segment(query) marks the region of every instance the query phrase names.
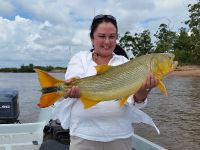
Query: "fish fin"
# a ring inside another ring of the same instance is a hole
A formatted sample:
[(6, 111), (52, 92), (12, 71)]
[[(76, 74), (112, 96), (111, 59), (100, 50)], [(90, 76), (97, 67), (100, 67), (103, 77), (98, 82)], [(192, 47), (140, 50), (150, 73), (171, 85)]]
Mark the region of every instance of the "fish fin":
[(80, 99), (81, 100), (83, 104), (85, 109), (89, 108), (97, 104), (98, 103), (100, 102), (96, 101), (90, 100), (86, 98), (81, 96)]
[(53, 87), (60, 83), (64, 83), (64, 81), (57, 79), (50, 75), (46, 72), (42, 70), (38, 69), (34, 69), (38, 74), (39, 81), (42, 88), (51, 87)]
[(168, 95), (168, 94), (165, 86), (161, 80), (158, 80), (158, 84), (157, 86), (167, 97)]
[(49, 106), (56, 102), (57, 100), (64, 96), (64, 93), (62, 92), (51, 92), (53, 93), (49, 93), (43, 94), (40, 98), (40, 103), (37, 105), (41, 108), (44, 108)]
[(102, 74), (109, 70), (112, 66), (113, 67), (114, 66), (104, 65), (98, 65), (100, 66), (95, 66), (97, 73), (98, 74)]
[(119, 107), (121, 108), (123, 105), (124, 107), (124, 105), (128, 99), (129, 96), (125, 96), (127, 97), (122, 98), (120, 101)]

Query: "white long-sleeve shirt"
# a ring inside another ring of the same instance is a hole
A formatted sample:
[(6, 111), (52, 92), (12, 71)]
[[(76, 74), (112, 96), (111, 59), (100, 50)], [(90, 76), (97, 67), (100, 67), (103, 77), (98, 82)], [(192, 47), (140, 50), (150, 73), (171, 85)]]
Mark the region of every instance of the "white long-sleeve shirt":
[[(127, 138), (133, 135), (133, 131), (132, 124), (134, 122), (147, 122), (154, 126), (155, 126), (150, 117), (149, 117), (138, 109), (146, 105), (146, 101), (145, 103), (133, 105), (133, 101), (132, 96), (130, 96), (127, 103), (121, 108), (119, 108), (119, 101), (114, 100), (110, 101), (101, 102), (94, 106), (88, 109), (84, 109), (82, 102), (78, 99), (74, 99), (70, 98), (64, 100), (55, 108), (54, 113), (54, 119), (59, 119), (63, 128), (70, 128), (70, 135), (77, 136), (88, 140), (101, 141), (105, 142), (110, 141), (117, 139), (123, 138)], [(65, 79), (68, 79), (72, 77), (77, 77), (81, 78), (94, 75), (96, 74), (95, 66), (98, 65), (93, 61), (91, 52), (83, 51), (73, 56), (71, 60), (68, 65), (67, 71), (65, 75)], [(124, 63), (128, 61), (125, 57), (113, 54), (113, 58), (109, 61), (108, 65), (115, 66)]]

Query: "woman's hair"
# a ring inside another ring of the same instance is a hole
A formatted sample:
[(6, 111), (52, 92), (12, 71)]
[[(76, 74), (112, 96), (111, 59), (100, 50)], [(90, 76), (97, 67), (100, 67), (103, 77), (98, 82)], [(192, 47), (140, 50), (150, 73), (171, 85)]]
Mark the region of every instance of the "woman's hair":
[(114, 17), (111, 15), (105, 15), (102, 14), (95, 16), (93, 19), (91, 26), (90, 38), (92, 39), (93, 37), (93, 35), (99, 24), (101, 24), (103, 22), (108, 22), (112, 23), (115, 27), (117, 32), (118, 32), (117, 22), (115, 18), (116, 17)]
[(113, 52), (118, 55), (121, 55), (127, 58), (128, 60), (129, 58), (126, 52), (122, 47), (117, 44)]
[[(93, 37), (93, 35), (99, 24), (101, 24), (103, 22), (109, 22), (111, 23), (115, 26), (117, 34), (118, 32), (118, 30), (116, 18), (111, 15), (105, 15), (102, 14), (95, 16), (93, 19), (91, 26), (90, 38), (92, 39)], [(117, 44), (113, 52), (118, 55), (121, 55), (127, 58), (128, 58), (128, 57), (124, 49)], [(95, 49), (91, 49), (91, 53), (93, 50)]]

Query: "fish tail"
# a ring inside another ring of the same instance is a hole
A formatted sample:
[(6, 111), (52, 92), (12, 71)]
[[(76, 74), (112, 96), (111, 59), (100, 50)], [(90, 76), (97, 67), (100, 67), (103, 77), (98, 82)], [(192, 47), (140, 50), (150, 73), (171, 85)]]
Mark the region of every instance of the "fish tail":
[(40, 108), (44, 108), (52, 105), (59, 99), (64, 96), (64, 92), (54, 92), (50, 93), (42, 94), (40, 98), (40, 102), (37, 104)]
[(64, 96), (64, 92), (61, 90), (60, 85), (64, 85), (64, 81), (62, 80), (57, 79), (50, 75), (46, 72), (39, 69), (34, 69), (36, 73), (37, 72), (41, 88), (42, 88), (42, 93), (43, 93), (40, 98), (40, 101), (38, 105), (40, 108), (44, 108), (49, 106), (56, 102), (59, 99)]
[(64, 81), (57, 79), (54, 77), (50, 75), (46, 72), (42, 70), (38, 69), (35, 69), (34, 68), (35, 72), (37, 72), (40, 84), (40, 85), (42, 88), (55, 87), (59, 85), (60, 84), (64, 84)]

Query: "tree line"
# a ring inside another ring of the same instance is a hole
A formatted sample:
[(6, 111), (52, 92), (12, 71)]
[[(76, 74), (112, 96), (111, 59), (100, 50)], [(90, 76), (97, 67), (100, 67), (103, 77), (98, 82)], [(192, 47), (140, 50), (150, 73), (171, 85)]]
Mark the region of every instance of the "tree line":
[(11, 68), (0, 68), (0, 72), (17, 72), (15, 73), (20, 72), (35, 72), (34, 69), (35, 68), (37, 68), (48, 72), (51, 71), (55, 71), (57, 70), (59, 72), (63, 71), (62, 72), (66, 71), (66, 68), (60, 67), (54, 67), (50, 65), (48, 66), (34, 66), (33, 64), (25, 65), (24, 64), (19, 67), (21, 68), (13, 68), (15, 67)]
[(170, 29), (169, 25), (165, 24), (160, 24), (160, 25), (157, 31), (154, 35), (156, 39), (155, 43), (152, 43), (150, 32), (149, 30), (145, 30), (141, 33), (136, 33), (132, 36), (130, 32), (127, 32), (122, 36), (119, 39), (119, 45), (127, 51), (131, 51), (135, 57), (146, 54), (151, 53), (157, 53), (170, 52), (175, 54), (176, 58), (179, 62), (179, 64), (200, 64), (200, 1), (198, 0), (199, 1), (195, 4), (189, 4), (188, 7), (190, 16), (189, 14), (189, 19), (184, 22), (189, 28), (187, 29), (182, 27), (180, 28), (178, 33), (175, 32)]

